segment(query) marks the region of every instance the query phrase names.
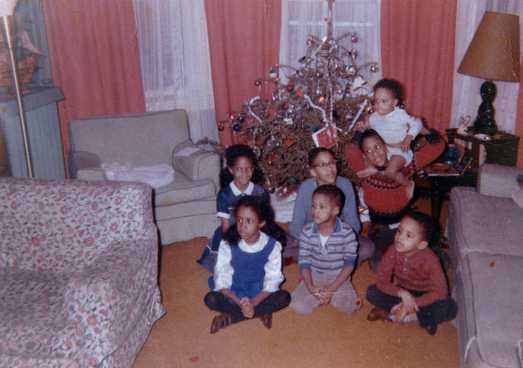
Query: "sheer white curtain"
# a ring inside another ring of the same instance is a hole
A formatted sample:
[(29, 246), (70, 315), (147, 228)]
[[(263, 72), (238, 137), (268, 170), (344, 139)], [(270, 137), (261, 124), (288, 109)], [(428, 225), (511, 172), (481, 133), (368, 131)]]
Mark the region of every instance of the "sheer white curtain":
[[(355, 32), (358, 36), (358, 42), (353, 44), (349, 36), (340, 43), (350, 49), (355, 48), (358, 52), (358, 63), (362, 64), (366, 62), (374, 61), (381, 65), (380, 42), (380, 0), (336, 0), (333, 7), (334, 19), (334, 35), (339, 36), (348, 32)], [(328, 13), (328, 0), (282, 0), (282, 30), (280, 44), (280, 63), (291, 65), (295, 67), (299, 66), (298, 59), (306, 54), (307, 47), (306, 42), (308, 35), (312, 34), (321, 38), (326, 35), (327, 31), (324, 20)], [(372, 83), (381, 78), (381, 71), (377, 73), (371, 73), (363, 76)]]
[[(457, 73), (457, 69), (480, 22), (485, 11), (492, 11), (520, 15), (520, 29), (523, 29), (521, 17), (523, 13), (523, 1), (517, 0), (458, 0), (458, 6), (456, 30), (455, 69), (453, 92), (452, 127), (456, 127), (461, 116), (470, 115), (473, 121), (477, 114), (477, 110), (481, 102), (479, 91), (480, 87), (484, 80), (478, 78), (467, 76)], [(514, 133), (515, 129), (517, 110), (517, 101), (519, 90), (519, 83), (495, 81), (497, 88), (497, 96), (494, 102), (496, 122), (499, 130)]]
[(145, 92), (146, 111), (155, 111), (176, 108), (182, 108), (188, 111), (191, 137), (194, 142), (205, 136), (217, 141), (218, 137), (215, 116), (206, 19), (204, 5), (204, 0), (133, 0), (139, 41), (141, 65)]

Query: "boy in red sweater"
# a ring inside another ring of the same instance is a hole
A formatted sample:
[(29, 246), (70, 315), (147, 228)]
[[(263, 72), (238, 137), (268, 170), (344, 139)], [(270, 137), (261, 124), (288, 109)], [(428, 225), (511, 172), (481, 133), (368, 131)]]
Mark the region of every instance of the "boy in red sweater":
[(367, 290), (367, 300), (375, 306), (368, 315), (368, 320), (373, 321), (381, 319), (402, 322), (412, 321), (417, 319), (420, 325), (431, 335), (435, 334), (439, 323), (456, 318), (457, 304), (448, 294), (447, 282), (438, 257), (428, 247), (433, 225), (432, 218), (425, 214), (417, 212), (409, 212), (402, 219), (395, 235), (394, 242), (387, 250), (383, 257), (379, 266), (377, 284), (369, 286)]

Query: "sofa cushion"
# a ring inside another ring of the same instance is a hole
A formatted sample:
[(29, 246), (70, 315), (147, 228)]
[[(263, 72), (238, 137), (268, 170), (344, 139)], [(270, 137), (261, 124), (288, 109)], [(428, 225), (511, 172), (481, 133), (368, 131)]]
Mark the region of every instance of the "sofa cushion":
[(194, 201), (202, 199), (214, 198), (216, 194), (215, 185), (211, 179), (193, 180), (188, 179), (185, 175), (180, 172), (175, 170), (174, 181), (168, 185), (159, 188), (155, 190), (155, 207), (168, 206), (180, 203)]
[(512, 193), (512, 196), (511, 196), (515, 203), (522, 209), (523, 209), (523, 188), (519, 188)]
[[(523, 284), (518, 277), (523, 269), (523, 257), (477, 253), (470, 253), (465, 261), (460, 277), (466, 278), (463, 286), (470, 287), (470, 293), (471, 297), (464, 306), (460, 305), (461, 313), (470, 313), (469, 320), (472, 319), (474, 326), (470, 326), (469, 333), (475, 332), (474, 336), (470, 335), (466, 346), (470, 346), (473, 338), (478, 347), (480, 356), (488, 366), (497, 367), (517, 367), (519, 358), (517, 352), (523, 330)], [(467, 364), (467, 366), (481, 366), (477, 364)]]
[(16, 356), (21, 354), (34, 359), (43, 357), (66, 358), (79, 349), (84, 345), (84, 331), (74, 320), (70, 320), (65, 313), (64, 286), (67, 281), (64, 274), (48, 272), (23, 271), (15, 272), (11, 269), (0, 269), (0, 308), (2, 315), (0, 322), (0, 334), (3, 338), (0, 348), (0, 355), (9, 355)]
[(449, 233), (453, 246), (458, 248), (450, 249), (455, 256), (462, 259), (467, 254), (473, 252), (483, 252), (491, 254), (503, 254), (517, 256), (523, 256), (523, 212), (511, 198), (503, 198), (481, 195), (472, 188), (455, 187), (451, 193), (451, 203), (449, 211)]
[(523, 174), (523, 169), (508, 166), (493, 164), (485, 164), (480, 167), (477, 184), (478, 193), (485, 195), (509, 198), (513, 191), (518, 188), (517, 179), (518, 175)]

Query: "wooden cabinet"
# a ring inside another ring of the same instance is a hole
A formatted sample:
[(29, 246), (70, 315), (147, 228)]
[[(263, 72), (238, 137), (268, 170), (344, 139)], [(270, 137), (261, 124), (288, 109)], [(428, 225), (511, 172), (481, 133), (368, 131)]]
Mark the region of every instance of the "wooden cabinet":
[[(35, 178), (61, 179), (65, 177), (62, 142), (58, 117), (57, 102), (64, 98), (59, 88), (43, 88), (23, 95), (23, 100), (27, 126), (27, 131), (30, 144), (30, 150), (33, 166), (33, 173)], [(5, 142), (10, 172), (12, 176), (23, 177), (28, 177), (21, 128), (15, 96), (9, 97), (5, 96), (0, 99), (0, 126)]]

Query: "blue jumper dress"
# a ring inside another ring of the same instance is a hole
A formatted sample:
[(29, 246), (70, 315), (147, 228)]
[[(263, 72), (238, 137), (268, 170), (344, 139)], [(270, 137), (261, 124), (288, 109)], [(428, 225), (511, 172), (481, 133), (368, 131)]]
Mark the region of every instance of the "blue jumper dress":
[[(273, 250), (276, 242), (275, 238), (269, 237), (267, 243), (261, 251), (254, 253), (243, 252), (238, 245), (231, 245), (231, 265), (234, 271), (232, 279), (232, 284), (230, 288), (239, 298), (246, 297), (253, 298), (263, 290), (265, 274), (265, 266), (269, 257)], [(212, 292), (214, 289), (214, 279), (211, 275), (209, 279), (209, 286)]]

